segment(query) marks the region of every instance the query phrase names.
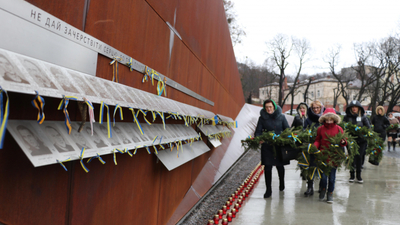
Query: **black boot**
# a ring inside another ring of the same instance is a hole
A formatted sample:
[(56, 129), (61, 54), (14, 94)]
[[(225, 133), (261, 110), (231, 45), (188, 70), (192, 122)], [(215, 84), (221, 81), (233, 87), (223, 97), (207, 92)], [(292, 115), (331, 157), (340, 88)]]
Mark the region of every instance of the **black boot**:
[(313, 180), (308, 180), (307, 185), (307, 189), (305, 193), (303, 194), (307, 197), (310, 196), (314, 194), (313, 185)]
[(390, 153), (390, 142), (389, 141), (387, 142), (388, 150)]
[(394, 140), (392, 143), (393, 147), (393, 151), (395, 151), (396, 142)]
[(352, 183), (353, 183), (355, 178), (355, 174), (354, 171), (350, 171), (350, 177), (349, 182)]
[(276, 167), (278, 171), (279, 181), (280, 181), (279, 190), (282, 191), (285, 189), (284, 179), (285, 175), (285, 170), (283, 166), (282, 167), (278, 166), (280, 167)]
[(266, 187), (266, 191), (264, 195), (264, 198), (269, 198), (271, 196), (272, 192), (271, 187), (272, 176), (272, 172), (271, 170), (269, 171), (264, 171), (265, 179)]
[(363, 181), (361, 177), (361, 170), (357, 170), (356, 172), (357, 182), (359, 183), (363, 183)]

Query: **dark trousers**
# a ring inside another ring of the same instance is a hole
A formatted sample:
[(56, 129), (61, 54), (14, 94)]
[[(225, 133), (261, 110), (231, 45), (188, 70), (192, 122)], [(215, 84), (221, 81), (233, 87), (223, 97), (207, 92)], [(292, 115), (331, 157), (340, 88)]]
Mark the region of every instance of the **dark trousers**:
[[(264, 169), (264, 173), (266, 185), (267, 191), (270, 190), (271, 190), (272, 174), (272, 165), (265, 165)], [(276, 166), (276, 170), (277, 169), (280, 182), (280, 186), (282, 186), (284, 184), (284, 180), (285, 170), (283, 165), (281, 166)]]
[(362, 142), (364, 143), (359, 143), (359, 155), (355, 155), (354, 157), (353, 166), (353, 170), (352, 168), (351, 172), (355, 172), (354, 171), (355, 168), (356, 172), (360, 172), (361, 171), (361, 167), (363, 158), (363, 155), (365, 158), (365, 153), (367, 146), (367, 142)]

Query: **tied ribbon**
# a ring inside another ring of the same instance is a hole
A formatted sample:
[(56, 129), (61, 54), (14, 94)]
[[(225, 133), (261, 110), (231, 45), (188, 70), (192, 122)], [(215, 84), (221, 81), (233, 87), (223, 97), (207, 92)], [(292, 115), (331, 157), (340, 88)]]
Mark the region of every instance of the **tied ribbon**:
[(216, 114), (212, 120), (211, 118), (212, 122), (212, 125), (215, 126), (218, 124), (219, 120), (218, 121), (218, 117)]
[(277, 138), (281, 135), (277, 135), (274, 133), (272, 138), (274, 141), (275, 137)]
[(311, 176), (311, 180), (313, 180), (315, 176), (316, 173), (320, 179), (321, 178), (321, 174), (324, 172), (319, 168), (317, 168), (315, 167)]
[(98, 158), (100, 162), (104, 165), (106, 163), (101, 157), (99, 153), (97, 153), (97, 156), (89, 158), (87, 162), (88, 163), (89, 163), (93, 160), (91, 159)]
[(137, 151), (137, 148), (141, 148), (143, 146), (138, 145), (140, 146), (136, 146), (133, 154), (136, 155)]
[(148, 112), (144, 112), (142, 109), (138, 109), (137, 113), (136, 114), (136, 118), (138, 115), (140, 111), (143, 115), (144, 120), (145, 120), (148, 125), (152, 125), (151, 124), (147, 119), (146, 117), (147, 113)]
[[(142, 135), (144, 135), (144, 133), (139, 121), (138, 120), (134, 110), (132, 107), (129, 107), (129, 110), (131, 110), (133, 117), (133, 123), (134, 121), (137, 125)], [(135, 151), (136, 153), (136, 150)]]
[(122, 61), (122, 58), (118, 57), (114, 57), (114, 58), (110, 63), (110, 65), (113, 65), (113, 76), (112, 80), (114, 83), (114, 81), (118, 83), (119, 83), (118, 72), (118, 62)]
[(133, 62), (132, 58), (130, 58), (128, 63), (125, 65), (129, 66), (130, 71), (132, 72), (133, 70), (133, 65), (132, 60)]
[(83, 99), (87, 105), (88, 107), (89, 119), (91, 127), (91, 134), (93, 137), (93, 122), (95, 122), (94, 113), (94, 108), (92, 104), (87, 98), (83, 98)]
[(335, 148), (341, 147), (337, 144), (331, 144), (332, 147), (337, 147)]
[(299, 162), (298, 165), (304, 167), (304, 169), (308, 170), (309, 168), (309, 163), (307, 159), (307, 157), (306, 157), (304, 152), (302, 152), (302, 155), (306, 163), (303, 163)]
[(166, 78), (165, 76), (163, 81), (160, 77), (157, 84), (157, 90), (158, 96), (161, 96), (163, 92), (165, 97), (166, 95)]
[(310, 129), (308, 131), (310, 137), (312, 137), (312, 133)]
[(360, 127), (357, 126), (355, 129), (355, 131), (360, 130)]
[(115, 109), (113, 115), (113, 126), (115, 126), (115, 116), (118, 109), (119, 109), (120, 120), (123, 120), (123, 113), (122, 108), (118, 103), (115, 107)]
[(42, 124), (45, 119), (44, 108), (45, 104), (45, 100), (41, 97), (37, 91), (34, 92), (36, 92), (36, 96), (35, 97), (31, 102), (34, 107), (39, 110), (38, 111), (37, 122), (40, 124)]
[(65, 124), (68, 134), (71, 134), (71, 129), (72, 131), (71, 124), (71, 123), (67, 109), (69, 102), (69, 100), (77, 100), (77, 97), (73, 96), (63, 96), (63, 98), (60, 103), (58, 107), (58, 110), (63, 110), (63, 112), (65, 116)]
[(290, 138), (292, 137), (295, 143), (297, 141), (300, 143), (302, 143), (298, 137), (296, 136), (298, 135), (294, 135), (292, 132), (291, 135), (287, 136)]
[(371, 131), (368, 131), (368, 136), (371, 136), (369, 137), (373, 136), (373, 133)]
[(65, 171), (68, 171), (64, 164), (62, 163), (67, 162), (72, 160), (69, 158), (67, 159), (62, 161), (56, 160), (57, 162), (58, 163), (63, 167)]
[[(0, 86), (0, 149), (4, 148), (3, 147), (5, 134), (8, 121), (9, 111), (9, 100), (8, 96), (7, 91), (3, 89)], [(5, 107), (4, 106), (3, 94), (4, 95), (6, 96), (6, 100)]]
[(102, 101), (101, 102), (100, 111), (99, 124), (102, 124), (103, 123), (104, 105), (107, 109), (107, 124), (108, 138), (111, 138), (112, 136), (110, 117), (109, 112), (109, 108), (107, 104)]
[[(122, 154), (126, 151), (126, 147), (124, 151), (122, 151), (118, 149), (113, 149), (113, 160), (115, 164), (116, 166), (117, 164), (116, 158), (116, 154), (118, 151), (121, 155)], [(130, 152), (129, 155), (131, 155)]]
[(88, 173), (89, 171), (89, 169), (87, 169), (83, 162), (83, 157), (85, 149), (84, 147), (83, 147), (80, 154), (80, 163), (85, 172)]

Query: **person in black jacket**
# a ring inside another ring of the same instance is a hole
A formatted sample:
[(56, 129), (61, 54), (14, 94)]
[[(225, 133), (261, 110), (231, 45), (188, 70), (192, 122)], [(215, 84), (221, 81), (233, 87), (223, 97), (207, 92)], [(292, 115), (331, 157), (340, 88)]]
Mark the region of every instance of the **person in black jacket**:
[[(282, 113), (282, 109), (272, 100), (266, 100), (263, 105), (263, 109), (261, 109), (259, 118), (255, 132), (255, 137), (262, 135), (263, 132), (274, 131), (278, 135), (284, 130), (289, 127), (286, 117)], [(279, 189), (281, 191), (283, 191), (285, 187), (284, 182), (284, 172), (285, 174), (284, 165), (289, 164), (289, 161), (282, 162), (274, 153), (273, 146), (269, 145), (268, 143), (260, 142), (261, 146), (261, 164), (265, 166), (264, 171), (266, 186), (266, 191), (263, 198), (269, 198), (272, 193), (271, 187), (272, 177), (272, 166), (276, 166), (280, 182)], [(278, 151), (278, 149), (275, 150)]]
[[(346, 108), (346, 114), (344, 117), (343, 121), (345, 122), (349, 122), (356, 125), (360, 127), (366, 126), (370, 129), (370, 124), (365, 114), (365, 111), (360, 102), (356, 100), (354, 100), (350, 102), (350, 103)], [(354, 174), (354, 167), (356, 170), (356, 175), (358, 184), (359, 183), (363, 183), (363, 181), (361, 177), (361, 173), (362, 159), (364, 154), (365, 156), (365, 151), (367, 147), (367, 140), (363, 137), (356, 137), (356, 141), (359, 146), (359, 155), (355, 155), (354, 158), (353, 165), (353, 169), (350, 170), (350, 177), (349, 182), (354, 182), (355, 177)]]
[(306, 103), (302, 102), (298, 105), (297, 109), (297, 113), (293, 120), (292, 127), (299, 127), (299, 126), (303, 128), (305, 124), (306, 118), (307, 120), (307, 115), (308, 105)]
[(317, 99), (310, 104), (310, 106), (307, 111), (307, 118), (304, 125), (304, 128), (306, 128), (310, 126), (314, 123), (314, 127), (318, 128), (321, 124), (319, 123), (319, 119), (320, 117), (323, 113), (325, 109), (324, 105), (319, 101)]
[(386, 138), (386, 128), (390, 126), (390, 122), (389, 121), (385, 115), (385, 110), (383, 106), (378, 106), (376, 109), (376, 114), (373, 118), (371, 122), (374, 126), (374, 131), (378, 133), (382, 139), (384, 142)]
[[(308, 108), (307, 113), (307, 118), (304, 125), (304, 129), (311, 126), (312, 125), (316, 128), (320, 126), (321, 125), (319, 121), (320, 116), (322, 115), (325, 109), (323, 105), (320, 101), (316, 100), (310, 104), (310, 108)], [(307, 178), (307, 188), (306, 192), (303, 193), (306, 197), (310, 196), (314, 194), (313, 185), (313, 180), (308, 177)], [(314, 162), (315, 158), (313, 154), (311, 154), (310, 157), (310, 165), (315, 165)]]

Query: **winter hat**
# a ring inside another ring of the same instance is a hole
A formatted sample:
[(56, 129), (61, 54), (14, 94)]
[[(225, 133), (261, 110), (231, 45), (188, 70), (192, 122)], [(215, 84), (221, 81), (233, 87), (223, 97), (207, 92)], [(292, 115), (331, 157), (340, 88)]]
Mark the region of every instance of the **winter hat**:
[(323, 114), (319, 119), (318, 121), (321, 123), (323, 123), (325, 120), (326, 119), (330, 117), (331, 118), (335, 121), (336, 124), (340, 123), (341, 119), (341, 117), (335, 113), (337, 112), (332, 108), (326, 108)]
[(380, 108), (382, 111), (382, 115), (386, 114), (385, 113), (385, 110), (383, 106), (378, 106), (376, 109), (376, 115), (380, 115), (378, 112)]
[(265, 100), (263, 105), (263, 109), (266, 111), (265, 106), (267, 103), (272, 103), (274, 107), (274, 110), (278, 109), (277, 108), (277, 106), (275, 102), (271, 99), (267, 99), (268, 100)]

